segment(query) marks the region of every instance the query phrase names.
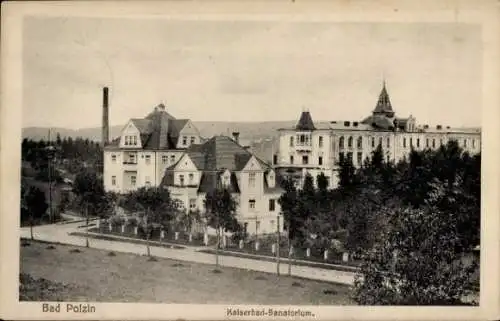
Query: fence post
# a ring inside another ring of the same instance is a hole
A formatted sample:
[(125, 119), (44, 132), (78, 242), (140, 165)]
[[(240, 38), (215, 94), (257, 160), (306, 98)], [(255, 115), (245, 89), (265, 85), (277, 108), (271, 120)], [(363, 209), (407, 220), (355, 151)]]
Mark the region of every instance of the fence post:
[(175, 232), (175, 240), (178, 240), (179, 236), (179, 232)]
[(344, 252), (343, 255), (342, 259), (344, 263), (345, 262), (348, 262), (349, 258), (349, 254), (348, 252)]
[(272, 244), (271, 245), (271, 250), (272, 254), (275, 254), (276, 252), (276, 244), (274, 243)]
[(306, 257), (309, 258), (311, 254), (310, 252), (310, 248), (307, 248), (306, 251)]
[(124, 234), (125, 232), (125, 224), (122, 224), (121, 227), (121, 233)]
[(259, 251), (260, 245), (260, 244), (259, 240), (256, 240), (255, 245), (255, 250), (258, 251)]
[(324, 260), (327, 260), (328, 258), (328, 253), (329, 255), (328, 250), (325, 250), (324, 253)]
[(165, 237), (165, 231), (162, 229), (160, 232), (160, 238), (162, 241)]
[(239, 240), (239, 249), (243, 249), (244, 245), (244, 241), (243, 240)]
[(204, 233), (204, 242), (205, 246), (208, 246), (208, 240), (209, 242), (208, 234), (206, 233)]
[(109, 224), (108, 228), (109, 226), (109, 230), (111, 233), (112, 229), (112, 225), (110, 222)]
[(137, 235), (138, 235), (138, 228), (136, 225), (134, 228), (134, 234)]
[(97, 229), (100, 229), (100, 224), (101, 226), (100, 222), (101, 224), (100, 220), (101, 222), (100, 217), (99, 220), (98, 218), (96, 223), (97, 225)]
[(193, 234), (189, 233), (189, 243), (192, 243), (192, 235)]

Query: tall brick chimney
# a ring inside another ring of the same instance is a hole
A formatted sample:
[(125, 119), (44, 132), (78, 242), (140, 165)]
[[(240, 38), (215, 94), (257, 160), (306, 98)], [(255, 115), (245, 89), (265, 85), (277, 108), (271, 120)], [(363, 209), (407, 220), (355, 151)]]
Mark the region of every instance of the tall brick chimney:
[(104, 87), (103, 90), (103, 103), (102, 124), (102, 145), (104, 146), (108, 144), (109, 142), (109, 118), (108, 91), (108, 87)]

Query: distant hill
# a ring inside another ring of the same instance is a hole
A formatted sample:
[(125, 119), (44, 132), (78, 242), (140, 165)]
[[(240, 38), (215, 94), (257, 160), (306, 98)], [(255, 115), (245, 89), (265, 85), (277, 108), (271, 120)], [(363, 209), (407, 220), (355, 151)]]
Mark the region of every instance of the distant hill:
[[(234, 130), (240, 132), (240, 139), (241, 143), (246, 145), (259, 140), (278, 136), (277, 129), (294, 126), (296, 121), (257, 122), (227, 122), (219, 121), (213, 122), (199, 121), (195, 121), (194, 124), (200, 131), (201, 135), (208, 138), (218, 134), (231, 135)], [(79, 137), (96, 141), (101, 141), (101, 127), (94, 127), (92, 128), (75, 129), (59, 128), (51, 128), (51, 134), (54, 140), (58, 132), (63, 137), (70, 137), (74, 138)], [(48, 128), (42, 127), (27, 127), (22, 130), (22, 138), (29, 138), (37, 140), (42, 139), (46, 140), (48, 137)], [(110, 126), (110, 138), (118, 137), (124, 125)]]

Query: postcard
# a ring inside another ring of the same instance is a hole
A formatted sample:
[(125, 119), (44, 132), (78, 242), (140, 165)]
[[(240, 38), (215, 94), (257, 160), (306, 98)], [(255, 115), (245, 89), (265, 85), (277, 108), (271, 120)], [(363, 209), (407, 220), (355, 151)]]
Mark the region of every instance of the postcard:
[(2, 4), (1, 205), (1, 284), (0, 317), (9, 320), (219, 320), (487, 320), (499, 317), (499, 126), (500, 9), (496, 1), (305, 1), (239, 1), (7, 2)]

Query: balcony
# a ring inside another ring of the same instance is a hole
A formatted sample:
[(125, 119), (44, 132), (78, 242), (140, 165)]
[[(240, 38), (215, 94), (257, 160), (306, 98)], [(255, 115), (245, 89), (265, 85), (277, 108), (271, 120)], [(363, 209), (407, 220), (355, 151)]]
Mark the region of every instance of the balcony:
[(311, 152), (313, 147), (312, 146), (311, 144), (296, 144), (295, 146), (295, 150), (298, 152)]
[(136, 170), (137, 168), (137, 161), (132, 161), (128, 160), (130, 161), (123, 161), (123, 169), (126, 170)]

